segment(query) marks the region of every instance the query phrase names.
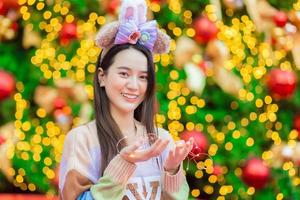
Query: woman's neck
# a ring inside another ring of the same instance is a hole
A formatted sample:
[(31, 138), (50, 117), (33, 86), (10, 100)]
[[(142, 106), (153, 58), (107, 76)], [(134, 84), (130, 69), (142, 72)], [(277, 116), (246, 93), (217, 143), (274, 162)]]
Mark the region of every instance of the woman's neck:
[(128, 115), (123, 115), (115, 113), (112, 112), (112, 116), (115, 121), (119, 127), (121, 131), (124, 136), (129, 136), (127, 137), (135, 136), (136, 134), (136, 128), (134, 116), (134, 113), (126, 114)]

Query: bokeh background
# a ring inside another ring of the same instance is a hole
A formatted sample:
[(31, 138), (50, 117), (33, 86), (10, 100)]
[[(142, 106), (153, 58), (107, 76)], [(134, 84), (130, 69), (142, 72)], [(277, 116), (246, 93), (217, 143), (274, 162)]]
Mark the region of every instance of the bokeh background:
[[(154, 55), (157, 82), (156, 123), (168, 130), (175, 140), (194, 137), (196, 141), (192, 152), (184, 164), (189, 185), (191, 189), (190, 199), (229, 199), (300, 200), (300, 89), (297, 85), (300, 75), (300, 1), (294, 0), (147, 0), (149, 7), (148, 19), (156, 19), (161, 29), (166, 31), (172, 37), (170, 54)], [(0, 0), (0, 199), (57, 199), (58, 174), (64, 139), (70, 129), (94, 118), (92, 79), (98, 54), (102, 50), (94, 45), (94, 37), (100, 27), (117, 19), (120, 0)]]

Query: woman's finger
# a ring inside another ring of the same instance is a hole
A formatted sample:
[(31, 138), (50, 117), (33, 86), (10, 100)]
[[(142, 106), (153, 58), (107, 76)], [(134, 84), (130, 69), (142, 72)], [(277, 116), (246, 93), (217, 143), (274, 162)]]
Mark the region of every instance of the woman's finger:
[(164, 150), (168, 145), (170, 141), (169, 140), (165, 140), (156, 148), (154, 152), (156, 153), (154, 153), (155, 155), (153, 156), (157, 156), (163, 152)]
[(126, 147), (123, 149), (127, 152), (133, 152), (137, 150), (137, 149), (143, 145), (143, 141), (141, 140), (139, 140), (137, 141), (133, 144)]
[(149, 149), (155, 149), (164, 141), (160, 138), (158, 138), (150, 147)]
[(189, 148), (189, 152), (193, 149), (194, 143), (193, 141), (191, 144), (190, 142)]
[(171, 158), (169, 159), (174, 160), (175, 154), (174, 148), (173, 150), (172, 148), (169, 152), (169, 154), (168, 158)]
[(182, 160), (184, 160), (189, 153), (190, 152), (190, 148), (191, 144), (187, 144), (186, 148), (183, 150), (181, 156)]
[(175, 150), (175, 157), (179, 155), (181, 151), (185, 146), (185, 143), (183, 143), (179, 145), (176, 145)]
[(149, 156), (149, 158), (152, 157), (158, 156), (167, 146), (169, 142), (169, 140), (165, 140), (159, 139), (161, 141), (158, 143), (155, 142), (147, 151), (147, 156)]
[(176, 147), (183, 147), (185, 145), (185, 141), (183, 140), (179, 140), (181, 141), (176, 141), (175, 143)]
[(180, 161), (184, 160), (190, 151), (192, 143), (191, 145), (190, 141), (187, 142), (185, 142), (184, 146), (176, 148), (176, 153), (175, 157), (178, 158), (179, 158)]

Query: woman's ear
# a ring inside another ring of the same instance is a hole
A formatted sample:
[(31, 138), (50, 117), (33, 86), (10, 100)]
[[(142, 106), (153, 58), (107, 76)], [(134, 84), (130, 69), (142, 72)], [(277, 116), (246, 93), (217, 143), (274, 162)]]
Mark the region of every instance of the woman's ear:
[(98, 80), (100, 87), (104, 87), (105, 86), (104, 81), (104, 71), (100, 66), (98, 69)]

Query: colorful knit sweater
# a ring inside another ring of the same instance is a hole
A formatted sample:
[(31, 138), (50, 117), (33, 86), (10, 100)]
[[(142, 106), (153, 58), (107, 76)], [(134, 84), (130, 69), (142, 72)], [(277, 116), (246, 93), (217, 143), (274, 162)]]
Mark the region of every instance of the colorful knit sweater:
[[(157, 159), (153, 158), (143, 162), (139, 162), (135, 164), (126, 161), (118, 155), (110, 161), (102, 176), (100, 175), (101, 157), (100, 145), (98, 139), (95, 120), (85, 125), (83, 125), (71, 130), (67, 135), (65, 140), (62, 158), (60, 166), (59, 185), (60, 198), (64, 200), (85, 199), (108, 200), (181, 200), (188, 199), (189, 188), (181, 166), (179, 170), (175, 175), (169, 174), (163, 170), (163, 163), (170, 149), (174, 144), (172, 139), (168, 132), (160, 128), (157, 129), (158, 133), (161, 138), (167, 138), (173, 142), (162, 152), (160, 162), (157, 163)], [(143, 125), (137, 121), (137, 132), (141, 134), (146, 134), (145, 129)]]

